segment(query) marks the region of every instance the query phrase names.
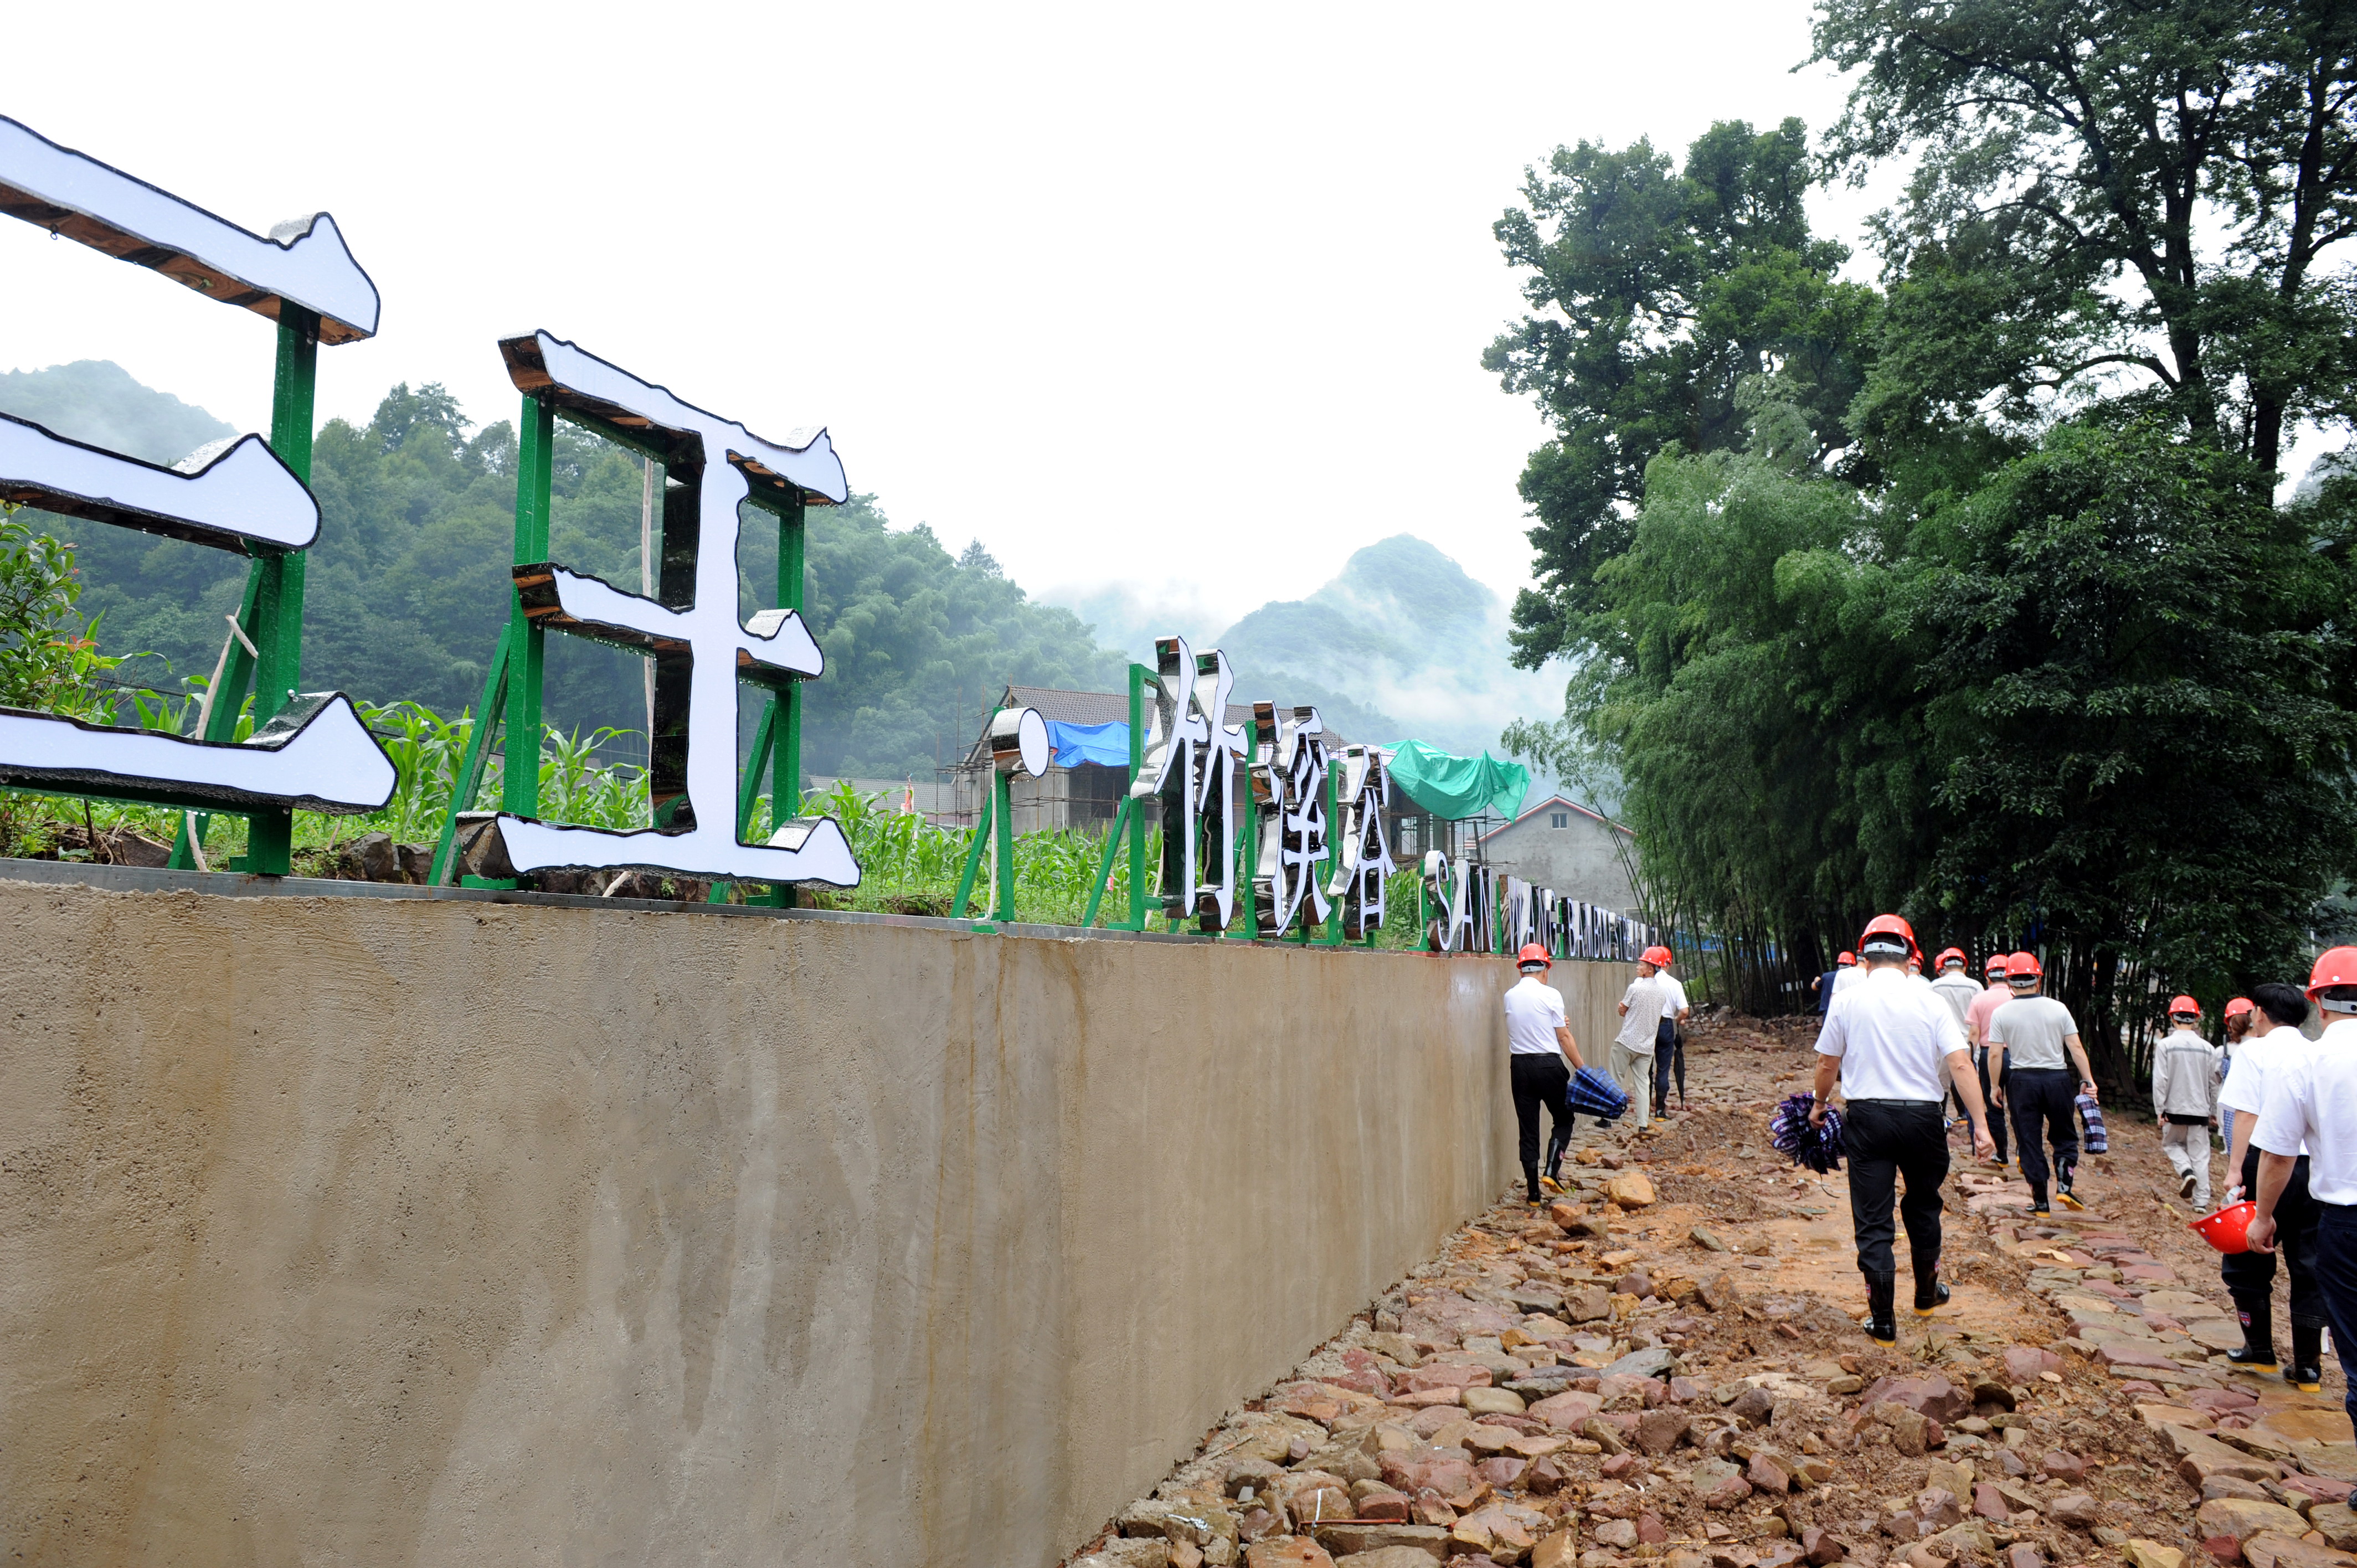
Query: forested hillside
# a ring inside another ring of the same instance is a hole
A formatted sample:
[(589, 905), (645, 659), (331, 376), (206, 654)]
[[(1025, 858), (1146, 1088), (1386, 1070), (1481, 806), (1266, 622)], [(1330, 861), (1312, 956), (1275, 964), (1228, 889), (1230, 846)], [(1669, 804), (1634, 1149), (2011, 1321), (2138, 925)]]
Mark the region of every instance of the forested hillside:
[[(503, 421), (479, 430), (439, 386), (391, 391), (365, 426), (332, 419), (317, 435), (312, 485), (322, 504), (322, 533), (307, 564), (304, 682), (382, 702), (408, 698), (451, 714), (474, 703), (507, 607), (516, 450), (513, 426)], [(1125, 666), (1071, 612), (1033, 604), (979, 548), (953, 560), (926, 526), (894, 532), (874, 496), (856, 495), (846, 506), (811, 509), (807, 616), (829, 660), (826, 675), (808, 688), (804, 766), (816, 775), (921, 776), (972, 740), (986, 703), (1004, 682), (1112, 687)], [(105, 651), (155, 654), (133, 667), (139, 681), (166, 689), (210, 670), (244, 581), (242, 561), (218, 550), (54, 518), (50, 530), (78, 544), (85, 612), (96, 615)], [(232, 431), (209, 414), (139, 384), (111, 362), (87, 361), (0, 376), (0, 407), (62, 433), (167, 464)], [(638, 585), (643, 470), (640, 459), (560, 423), (553, 483), (552, 555), (628, 587)], [(545, 714), (554, 725), (639, 729), (644, 723), (641, 660), (562, 636), (550, 639)], [(757, 602), (749, 585), (775, 584), (776, 533), (766, 514), (749, 509), (738, 571), (748, 609)]]

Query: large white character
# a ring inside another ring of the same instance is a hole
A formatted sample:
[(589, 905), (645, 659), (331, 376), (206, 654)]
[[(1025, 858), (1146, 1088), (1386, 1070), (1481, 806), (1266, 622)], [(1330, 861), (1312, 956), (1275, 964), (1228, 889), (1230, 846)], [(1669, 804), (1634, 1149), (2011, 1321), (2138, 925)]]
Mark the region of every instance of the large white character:
[[(260, 237), (95, 159), (48, 141), (15, 121), (0, 117), (0, 211), (176, 278), (210, 297), (275, 317), (288, 302), (317, 315), (320, 339), (342, 343), (371, 336), (378, 319), (378, 294), (324, 212)], [(245, 743), (217, 743), (160, 732), (92, 725), (43, 713), (0, 709), (0, 783), (226, 810), (291, 808), (334, 812), (374, 811), (391, 800), (397, 771), (341, 693), (295, 694)], [(302, 552), (317, 538), (320, 510), (307, 488), (258, 435), (205, 449), (170, 469), (61, 437), (36, 424), (0, 414), (0, 499), (245, 554)]]
[(1223, 722), (1233, 678), (1223, 653), (1216, 650), (1196, 655), (1181, 637), (1157, 639), (1157, 681), (1142, 764), (1131, 793), (1137, 800), (1160, 796), (1163, 844), (1160, 895), (1165, 916), (1174, 923), (1192, 917), (1203, 931), (1224, 930), (1232, 921), (1236, 900), (1234, 771), (1246, 751), (1243, 728)]
[(1309, 923), (1323, 924), (1329, 913), (1327, 894), (1319, 880), (1318, 865), (1331, 859), (1325, 788), (1330, 764), (1321, 716), (1314, 706), (1296, 707), (1288, 720), (1270, 703), (1254, 703), (1255, 726), (1263, 758), (1253, 779), (1255, 799), (1270, 814), (1262, 827), (1262, 845), (1254, 895), (1267, 924), (1263, 935), (1282, 936), (1307, 897), (1310, 906)]
[(514, 568), (526, 616), (540, 623), (659, 656), (688, 656), (683, 801), (659, 801), (667, 827), (627, 832), (553, 824), (503, 813), (497, 820), (508, 863), (519, 873), (558, 868), (642, 868), (749, 881), (857, 886), (860, 874), (840, 826), (830, 818), (796, 819), (761, 845), (740, 843), (736, 833), (737, 682), (741, 672), (759, 678), (820, 674), (823, 658), (799, 614), (790, 610), (763, 611), (749, 627), (737, 618), (737, 556), (739, 505), (749, 492), (747, 470), (841, 501), (849, 494), (844, 472), (823, 429), (797, 444), (773, 444), (544, 332), (501, 342), (514, 382), (528, 394), (620, 427), (684, 437), (702, 462), (693, 526), (696, 542), (692, 603), (669, 606), (549, 563)]
[(1386, 907), (1386, 878), (1396, 870), (1388, 844), (1383, 817), (1390, 801), (1390, 778), (1379, 750), (1354, 745), (1344, 749), (1339, 805), (1341, 817), (1337, 870), (1328, 893), (1340, 899), (1345, 938), (1356, 940), (1383, 927)]

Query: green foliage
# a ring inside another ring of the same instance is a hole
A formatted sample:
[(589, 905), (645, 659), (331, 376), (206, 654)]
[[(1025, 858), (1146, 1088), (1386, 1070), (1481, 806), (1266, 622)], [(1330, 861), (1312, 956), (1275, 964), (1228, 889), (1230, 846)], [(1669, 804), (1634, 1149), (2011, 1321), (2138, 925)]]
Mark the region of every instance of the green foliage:
[(99, 698), (93, 682), (122, 660), (97, 652), (94, 618), (85, 618), (78, 607), (81, 591), (72, 546), (37, 532), (21, 518), (0, 511), (0, 704), (89, 717)]
[(1494, 228), (1510, 264), (1529, 274), (1523, 286), (1534, 313), (1492, 343), (1482, 359), (1508, 391), (1531, 394), (1554, 430), (1550, 442), (1531, 456), (1520, 486), (1534, 514), (1540, 590), (1523, 592), (1514, 608), (1516, 660), (1534, 668), (1579, 641), (1578, 618), (1596, 606), (1596, 569), (1626, 548), (1647, 465), (1673, 441), (1690, 453), (1728, 449), (1745, 439), (1737, 391), (1746, 377), (1781, 373), (1820, 459), (1849, 445), (1842, 415), (1862, 385), (1874, 346), (1879, 302), (1871, 289), (1835, 279), (1847, 251), (1811, 233), (1802, 201), (1811, 176), (1804, 126), (1792, 119), (1764, 134), (1741, 122), (1720, 122), (1690, 146), (1683, 173), (1643, 139), (1619, 152), (1590, 143), (1556, 150), (1544, 171), (1529, 171), (1523, 207), (1508, 210)]
[(2052, 393), (2076, 404), (2117, 399), (2167, 408), (2185, 429), (2275, 469), (2287, 421), (2302, 416), (2345, 419), (2357, 381), (2347, 270), (2326, 267), (2327, 252), (2357, 232), (2357, 16), (2345, 6), (2182, 0), (2165, 5), (1989, 5), (1972, 0), (1819, 0), (1814, 58), (1862, 74), (1828, 149), (1834, 164), (1857, 173), (1903, 154), (1917, 157), (1903, 199), (1878, 225), (1890, 285), (1889, 348), (1860, 403), (1859, 428), (1875, 452), (1897, 456), (1930, 437), (1932, 456), (1975, 431), (2038, 424)]

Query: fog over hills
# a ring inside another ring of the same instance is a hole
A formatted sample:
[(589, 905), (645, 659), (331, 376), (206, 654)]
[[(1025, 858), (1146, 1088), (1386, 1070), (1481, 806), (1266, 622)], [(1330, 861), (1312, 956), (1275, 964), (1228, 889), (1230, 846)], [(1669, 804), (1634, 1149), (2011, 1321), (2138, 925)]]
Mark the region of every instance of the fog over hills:
[[(1552, 716), (1562, 709), (1562, 676), (1521, 671), (1510, 664), (1505, 605), (1432, 543), (1404, 532), (1353, 553), (1340, 574), (1305, 599), (1267, 602), (1198, 645), (1222, 649), (1238, 674), (1237, 699), (1317, 703), (1329, 721), (1354, 740), (1422, 739), (1462, 755), (1499, 749), (1499, 731), (1516, 716)], [(1154, 637), (1191, 629), (1125, 584), (1043, 592), (1042, 601), (1066, 605), (1093, 625), (1098, 639), (1150, 664)]]

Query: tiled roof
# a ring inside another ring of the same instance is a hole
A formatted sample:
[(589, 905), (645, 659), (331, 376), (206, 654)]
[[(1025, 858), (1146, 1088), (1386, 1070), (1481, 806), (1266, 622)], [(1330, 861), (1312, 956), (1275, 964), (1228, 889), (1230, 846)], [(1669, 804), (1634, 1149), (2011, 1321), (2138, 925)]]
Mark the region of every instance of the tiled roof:
[(1578, 804), (1559, 793), (1554, 793), (1522, 812), (1512, 822), (1503, 824), (1480, 836), (1480, 842), (1485, 843), (1513, 827), (1529, 821), (1543, 811), (1568, 810), (1633, 838), (1633, 831), (1604, 817), (1591, 809)]
[[(1001, 705), (1033, 708), (1049, 721), (1091, 725), (1110, 723), (1127, 724), (1130, 714), (1126, 693), (1073, 691), (1011, 684), (1006, 688)], [(1225, 709), (1228, 725), (1249, 728), (1254, 719), (1250, 703), (1230, 703)], [(969, 762), (980, 756), (987, 734), (986, 723), (968, 753)], [(1330, 728), (1326, 733), (1329, 746), (1338, 746), (1348, 744), (1347, 738)]]

